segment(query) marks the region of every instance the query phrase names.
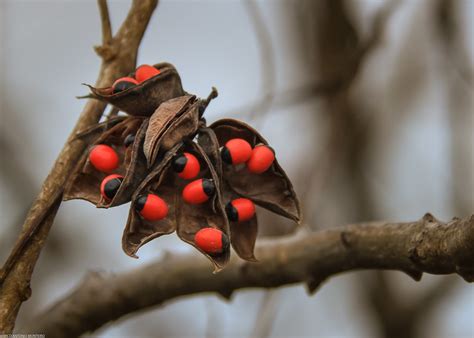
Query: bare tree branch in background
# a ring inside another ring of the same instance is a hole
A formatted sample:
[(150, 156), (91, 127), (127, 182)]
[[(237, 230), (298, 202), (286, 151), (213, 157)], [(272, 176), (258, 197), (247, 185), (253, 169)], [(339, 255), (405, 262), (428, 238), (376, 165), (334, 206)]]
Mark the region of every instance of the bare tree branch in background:
[[(39, 195), (31, 208), (23, 226), (23, 229), (10, 255), (1, 271), (0, 278), (0, 333), (12, 333), (16, 318), (22, 302), (28, 299), (31, 295), (30, 280), (37, 260), (47, 237), (60, 203), (64, 184), (69, 174), (85, 148), (85, 143), (74, 138), (78, 132), (98, 122), (105, 108), (105, 104), (95, 100), (89, 100), (85, 107), (45, 182)], [(102, 64), (96, 84), (97, 87), (104, 87), (111, 84), (113, 80), (130, 72), (135, 67), (138, 48), (152, 14), (159, 0), (134, 0), (128, 15), (116, 35), (111, 39), (110, 21), (103, 23), (103, 45), (95, 49), (102, 58)], [(103, 20), (108, 20), (107, 7), (105, 1), (100, 0), (99, 5)]]
[(226, 269), (215, 275), (211, 274), (209, 263), (195, 254), (177, 255), (168, 255), (162, 260), (122, 274), (110, 275), (92, 273), (71, 293), (33, 320), (25, 332), (43, 332), (48, 337), (63, 337), (74, 336), (93, 331), (105, 324), (128, 314), (162, 304), (176, 298), (209, 292), (215, 292), (228, 299), (235, 290), (252, 287), (270, 288), (297, 283), (307, 283), (309, 291), (314, 292), (325, 280), (341, 272), (363, 269), (394, 269), (403, 271), (419, 281), (423, 272), (438, 274), (458, 273), (468, 282), (474, 281), (474, 215), (463, 220), (455, 219), (445, 224), (427, 213), (421, 220), (408, 223), (393, 223), (377, 222), (352, 225), (312, 233), (298, 234), (267, 241), (258, 245), (256, 253), (260, 263), (249, 263), (234, 257)]

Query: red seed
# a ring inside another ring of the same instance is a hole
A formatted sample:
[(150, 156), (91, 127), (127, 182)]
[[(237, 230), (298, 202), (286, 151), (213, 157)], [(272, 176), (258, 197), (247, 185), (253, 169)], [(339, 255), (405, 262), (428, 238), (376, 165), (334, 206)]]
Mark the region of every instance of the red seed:
[(131, 77), (123, 77), (118, 79), (114, 82), (112, 86), (113, 90), (113, 94), (115, 94), (121, 92), (130, 88), (138, 84), (137, 80)]
[(158, 196), (153, 194), (146, 195), (141, 195), (136, 199), (135, 204), (135, 208), (140, 214), (143, 218), (149, 221), (155, 221), (160, 220), (166, 217), (168, 213), (168, 206), (164, 200)]
[(112, 200), (118, 191), (123, 180), (123, 176), (117, 174), (113, 174), (106, 177), (105, 177), (101, 183), (100, 188), (101, 195), (108, 201)]
[(215, 192), (215, 186), (213, 181), (209, 179), (198, 179), (186, 185), (182, 193), (183, 198), (187, 203), (192, 204), (200, 204), (206, 202)]
[(139, 66), (136, 70), (135, 75), (136, 80), (140, 83), (149, 79), (150, 78), (160, 74), (160, 70), (152, 66), (144, 64), (144, 65)]
[(259, 145), (254, 148), (251, 155), (250, 159), (247, 163), (247, 167), (249, 171), (255, 173), (260, 174), (266, 171), (270, 168), (273, 163), (275, 159), (275, 155), (273, 149), (265, 145)]
[(211, 255), (220, 254), (228, 250), (229, 246), (229, 242), (227, 236), (221, 231), (217, 229), (213, 228), (203, 228), (196, 233), (194, 240), (196, 245), (202, 250), (207, 253)]
[(101, 144), (93, 147), (89, 154), (89, 159), (91, 163), (97, 170), (108, 173), (116, 169), (119, 165), (119, 157), (113, 148), (107, 145)]
[(252, 148), (250, 144), (245, 140), (240, 138), (236, 138), (228, 141), (223, 148), (221, 154), (223, 161), (229, 164), (238, 165), (236, 164), (245, 163), (250, 157), (252, 152)]
[(200, 170), (200, 164), (198, 159), (192, 154), (186, 152), (174, 158), (173, 163), (173, 168), (175, 172), (179, 173), (178, 176), (184, 179), (193, 179), (199, 174)]
[(245, 198), (238, 198), (233, 200), (226, 205), (226, 212), (229, 220), (235, 222), (235, 221), (244, 222), (250, 220), (255, 214), (255, 206), (253, 202), (249, 199)]

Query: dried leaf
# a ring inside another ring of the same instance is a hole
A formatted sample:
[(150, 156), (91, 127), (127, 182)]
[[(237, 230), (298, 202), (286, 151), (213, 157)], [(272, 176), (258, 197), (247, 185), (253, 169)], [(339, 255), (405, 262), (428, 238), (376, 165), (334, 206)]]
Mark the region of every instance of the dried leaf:
[(150, 119), (149, 126), (145, 137), (144, 148), (144, 152), (147, 159), (148, 166), (151, 167), (155, 162), (160, 151), (163, 153), (171, 149), (174, 145), (195, 134), (198, 127), (199, 119), (199, 114), (198, 103), (193, 95), (185, 95), (165, 102), (157, 109)]
[[(101, 208), (107, 208), (119, 205), (130, 201), (133, 192), (146, 174), (146, 161), (142, 149), (143, 142), (148, 120), (140, 117), (128, 117), (111, 128), (101, 135), (93, 144), (105, 144), (110, 146), (115, 150), (119, 157), (120, 161), (120, 165), (113, 173), (124, 176), (122, 183), (114, 198), (110, 201), (104, 199), (100, 192), (100, 185), (102, 181), (108, 174), (97, 170), (89, 161), (89, 152), (91, 147), (84, 153), (78, 165), (71, 176), (64, 193), (63, 200), (78, 199), (83, 199), (92, 203)], [(124, 145), (124, 139), (130, 134), (136, 134), (135, 139), (133, 144), (126, 148)]]
[(127, 90), (113, 94), (113, 87), (101, 88), (95, 88), (88, 85), (91, 91), (91, 97), (111, 104), (119, 109), (131, 115), (140, 116), (150, 116), (156, 109), (159, 105), (166, 101), (186, 94), (182, 87), (181, 80), (179, 75), (174, 66), (168, 63), (159, 63), (153, 66), (161, 71), (159, 74)]
[[(299, 223), (301, 219), (301, 213), (299, 201), (295, 193), (291, 182), (275, 158), (273, 165), (265, 172), (261, 174), (255, 174), (248, 171), (245, 166), (235, 166), (223, 164), (223, 176), (231, 189), (240, 196), (251, 199), (254, 203), (278, 214), (293, 220)], [(242, 138), (251, 144), (252, 147), (258, 144), (268, 144), (264, 138), (254, 129), (248, 125), (240, 121), (232, 119), (223, 119), (217, 121), (210, 126), (215, 132), (221, 147), (229, 140), (235, 138)]]

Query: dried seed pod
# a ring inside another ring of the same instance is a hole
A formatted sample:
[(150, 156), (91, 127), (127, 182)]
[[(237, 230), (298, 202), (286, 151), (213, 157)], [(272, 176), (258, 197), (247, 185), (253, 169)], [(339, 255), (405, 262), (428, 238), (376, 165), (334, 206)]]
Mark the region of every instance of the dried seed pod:
[(188, 138), (192, 138), (198, 129), (199, 119), (199, 103), (193, 95), (185, 95), (168, 101), (159, 106), (150, 119), (148, 130), (147, 129), (144, 145), (144, 152), (147, 159), (148, 166), (151, 167), (155, 162), (160, 152), (163, 153), (169, 150), (176, 144)]
[(180, 77), (174, 66), (168, 63), (160, 63), (153, 66), (161, 73), (137, 85), (124, 91), (115, 94), (113, 87), (101, 88), (95, 88), (88, 85), (91, 91), (90, 97), (109, 103), (121, 110), (131, 115), (140, 116), (150, 116), (160, 104), (170, 99), (185, 95), (181, 82)]
[(178, 213), (178, 225), (177, 234), (181, 239), (195, 247), (204, 254), (214, 263), (215, 271), (222, 269), (228, 262), (230, 255), (229, 249), (218, 255), (210, 255), (197, 246), (195, 242), (195, 235), (200, 229), (209, 227), (219, 229), (229, 238), (230, 234), (229, 224), (225, 212), (221, 192), (221, 188), (217, 174), (211, 162), (202, 148), (197, 143), (190, 143), (190, 151), (186, 147), (186, 151), (193, 153), (199, 159), (202, 164), (200, 173), (198, 178), (209, 178), (213, 180), (215, 187), (215, 194), (205, 203), (194, 205), (186, 203), (181, 200), (181, 207)]
[[(253, 262), (257, 260), (254, 255), (254, 250), (258, 229), (257, 217), (255, 213), (252, 218), (248, 220), (240, 222), (235, 222), (229, 219), (229, 223), (231, 236), (230, 237), (232, 246), (240, 258)], [(220, 177), (222, 177), (222, 163), (219, 148), (219, 143), (213, 130), (209, 128), (200, 128), (198, 136), (198, 142), (206, 153)], [(229, 201), (240, 197), (229, 187), (226, 181), (221, 179), (219, 182), (221, 193), (225, 201)]]
[[(99, 187), (107, 174), (99, 171), (90, 163), (89, 156), (89, 151), (86, 151), (71, 176), (65, 188), (63, 200), (78, 199), (84, 199), (94, 204), (98, 207), (105, 208), (116, 206), (130, 201), (132, 194), (146, 174), (146, 161), (142, 150), (143, 142), (147, 125), (147, 120), (140, 117), (127, 117), (103, 133), (100, 137), (96, 139), (95, 144), (105, 144), (113, 148), (119, 157), (119, 166), (113, 173), (123, 176), (123, 181), (115, 195), (111, 200), (105, 198), (101, 195)], [(126, 148), (123, 144), (125, 138), (131, 133), (137, 135), (132, 146)]]
[[(230, 254), (229, 249), (219, 255), (213, 254), (211, 255), (200, 248), (194, 241), (196, 233), (203, 228), (217, 228), (229, 237), (229, 228), (218, 186), (216, 186), (216, 193), (207, 201), (198, 205), (190, 205), (184, 202), (181, 196), (181, 192), (188, 181), (181, 178), (175, 173), (172, 165), (173, 159), (178, 153), (187, 152), (198, 158), (202, 166), (198, 179), (205, 178), (217, 179), (217, 176), (209, 160), (200, 146), (192, 142), (186, 144), (180, 143), (167, 152), (140, 185), (133, 197), (128, 220), (122, 240), (122, 245), (125, 252), (132, 257), (136, 257), (136, 253), (141, 246), (153, 239), (176, 230), (179, 237), (184, 241), (194, 246), (209, 258), (214, 264), (216, 270), (220, 270), (227, 262)], [(135, 206), (140, 196), (146, 194), (156, 194), (168, 204), (169, 209), (167, 217), (157, 221), (149, 221), (140, 215)]]
[[(171, 162), (173, 158), (182, 146), (178, 144), (163, 157), (160, 162), (148, 175), (140, 184), (133, 195), (127, 223), (122, 238), (122, 247), (125, 253), (132, 257), (137, 258), (136, 253), (140, 247), (155, 238), (174, 232), (177, 227), (176, 213), (179, 208), (178, 202), (180, 193), (180, 181), (171, 169)], [(140, 208), (137, 204), (141, 204), (141, 196), (152, 194), (159, 196), (168, 206), (167, 217), (149, 220), (141, 215)]]
[[(223, 166), (223, 176), (231, 190), (243, 197), (251, 199), (254, 203), (283, 216), (291, 219), (299, 223), (301, 219), (301, 212), (299, 202), (292, 186), (291, 182), (276, 159), (268, 170), (260, 174), (255, 174), (244, 168), (235, 167), (230, 165)], [(246, 140), (253, 148), (258, 144), (268, 145), (265, 139), (254, 129), (245, 123), (232, 119), (222, 119), (214, 123), (210, 126), (214, 131), (221, 146), (225, 145), (229, 140), (236, 138), (241, 138)]]

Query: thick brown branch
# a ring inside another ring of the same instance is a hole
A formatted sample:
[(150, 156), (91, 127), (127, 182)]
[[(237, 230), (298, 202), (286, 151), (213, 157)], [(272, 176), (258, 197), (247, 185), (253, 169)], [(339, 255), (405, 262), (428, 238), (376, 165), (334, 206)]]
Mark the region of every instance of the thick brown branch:
[(25, 332), (41, 332), (51, 337), (77, 336), (85, 332), (92, 331), (109, 322), (136, 311), (162, 304), (175, 298), (214, 291), (228, 299), (235, 290), (252, 287), (270, 288), (304, 282), (313, 290), (329, 277), (345, 271), (364, 269), (383, 269), (400, 270), (419, 280), (423, 272), (435, 274), (448, 274), (457, 273), (471, 283), (474, 279), (474, 216), (461, 220), (457, 219), (445, 224), (428, 214), (419, 221), (407, 223), (369, 223), (345, 226), (329, 230), (295, 235), (267, 241), (259, 245), (256, 252), (260, 263), (250, 263), (234, 258), (226, 269), (215, 275), (211, 273), (211, 266), (204, 258), (194, 255), (168, 255), (164, 259), (129, 272), (116, 275), (107, 275), (92, 273), (70, 294), (37, 317)]
[[(89, 100), (79, 118), (71, 134), (44, 183), (41, 191), (30, 210), (24, 223), (22, 231), (9, 257), (0, 272), (0, 333), (9, 333), (13, 331), (15, 320), (22, 302), (29, 298), (31, 293), (30, 284), (31, 276), (38, 257), (43, 247), (61, 200), (64, 184), (70, 172), (84, 150), (85, 144), (75, 139), (75, 135), (80, 131), (98, 122), (105, 108), (105, 103)], [(95, 86), (102, 87), (110, 85), (113, 80), (130, 72), (135, 67), (138, 47), (158, 0), (134, 0), (129, 13), (122, 26), (110, 44), (113, 57), (103, 57), (101, 67), (97, 81)], [(101, 19), (108, 18), (104, 11)], [(109, 24), (103, 24), (103, 28), (108, 29)], [(104, 36), (109, 35), (104, 30)]]

